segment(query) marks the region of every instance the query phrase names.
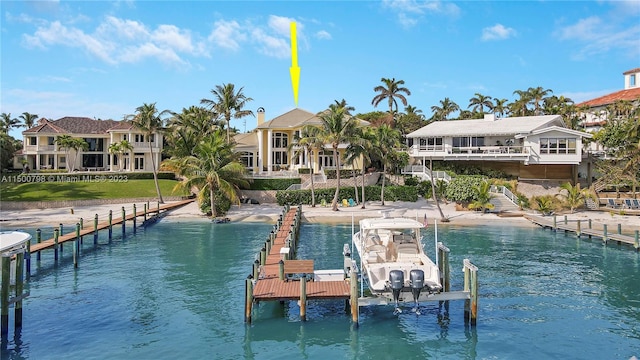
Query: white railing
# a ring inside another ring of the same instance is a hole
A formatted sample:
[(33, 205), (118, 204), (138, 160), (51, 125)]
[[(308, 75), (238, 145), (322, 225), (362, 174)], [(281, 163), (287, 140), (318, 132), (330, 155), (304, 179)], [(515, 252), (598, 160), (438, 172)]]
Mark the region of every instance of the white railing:
[[(403, 174), (420, 175), (427, 178), (431, 180), (429, 168), (423, 165), (411, 165), (404, 168), (402, 172)], [(434, 171), (432, 172), (434, 180), (443, 180), (447, 183), (451, 181), (451, 176), (444, 171)]]
[(414, 156), (418, 156), (422, 154), (428, 153), (432, 156), (470, 156), (468, 155), (477, 156), (489, 155), (492, 157), (498, 157), (527, 156), (530, 152), (530, 147), (526, 146), (482, 146), (460, 147), (455, 147), (448, 145), (426, 146), (422, 145), (413, 145), (408, 152)]
[(517, 196), (510, 191), (509, 189), (504, 186), (500, 186), (492, 185), (490, 188), (490, 192), (496, 193), (500, 193), (506, 196), (509, 200), (511, 202), (515, 205), (519, 206)]

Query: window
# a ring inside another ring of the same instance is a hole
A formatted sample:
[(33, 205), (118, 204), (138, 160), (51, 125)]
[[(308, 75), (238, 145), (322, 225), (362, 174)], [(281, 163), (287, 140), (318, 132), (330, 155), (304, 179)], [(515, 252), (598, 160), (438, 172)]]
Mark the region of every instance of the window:
[(55, 138), (53, 137), (48, 137), (47, 139), (47, 143), (49, 146), (53, 146), (55, 142)]
[(64, 156), (62, 156), (58, 159), (60, 159), (60, 163), (66, 163), (66, 157)]
[(154, 143), (153, 142), (155, 141), (155, 137), (154, 134), (150, 134), (149, 136), (150, 142)]
[(577, 139), (573, 138), (540, 138), (540, 154), (576, 154)]
[(102, 138), (84, 138), (85, 141), (88, 145), (88, 150), (86, 151), (93, 152), (100, 152), (104, 151), (104, 139)]
[(287, 165), (288, 163), (288, 159), (287, 152), (285, 151), (273, 151), (272, 154), (272, 164), (275, 165)]
[(636, 74), (632, 74), (631, 76), (630, 74), (630, 87), (635, 87), (636, 85)]
[(37, 145), (37, 138), (35, 137), (28, 137), (28, 145)]
[(241, 152), (240, 157), (240, 162), (244, 164), (244, 166), (248, 168), (252, 168), (254, 165), (254, 158), (253, 153), (249, 152)]
[(135, 139), (134, 142), (144, 142), (144, 135), (142, 134), (135, 134), (134, 139)]
[(128, 140), (128, 134), (123, 134), (122, 140), (123, 139), (124, 140)]
[(331, 167), (335, 166), (334, 163), (333, 153), (334, 154), (333, 150), (329, 150), (325, 149), (319, 155), (319, 162), (321, 167)]
[(144, 154), (140, 153), (136, 153), (134, 159), (134, 169), (137, 170), (144, 170)]
[(288, 134), (284, 133), (277, 132), (273, 134), (272, 141), (272, 147), (275, 148), (287, 148), (288, 144)]
[(485, 146), (485, 138), (483, 137), (453, 137), (453, 147), (480, 147)]

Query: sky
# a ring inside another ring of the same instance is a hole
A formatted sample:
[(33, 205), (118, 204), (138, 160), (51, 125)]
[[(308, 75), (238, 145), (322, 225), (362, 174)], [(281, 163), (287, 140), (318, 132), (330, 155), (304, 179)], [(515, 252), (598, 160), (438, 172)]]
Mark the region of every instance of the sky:
[[(296, 107), (289, 70), (291, 66), (290, 22), (296, 22), (298, 63), (301, 69), (298, 107), (315, 113), (325, 109), (336, 100), (344, 99), (360, 113), (388, 109), (385, 101), (376, 108), (370, 103), (382, 78), (402, 79), (411, 92), (408, 101), (430, 118), (431, 108), (447, 97), (466, 110), (475, 93), (498, 98), (515, 99), (513, 92), (539, 86), (579, 102), (624, 89), (623, 72), (640, 66), (640, 1), (469, 1), (463, 2), (400, 0), (364, 1), (0, 1), (0, 111), (17, 117), (24, 111), (54, 120), (66, 116), (120, 120), (145, 103), (155, 103), (159, 110), (179, 111), (213, 97), (211, 91), (217, 85), (232, 83), (252, 99), (246, 109), (264, 108), (267, 121)], [(230, 122), (242, 132), (256, 128), (255, 116)], [(19, 139), (22, 129), (9, 133)]]

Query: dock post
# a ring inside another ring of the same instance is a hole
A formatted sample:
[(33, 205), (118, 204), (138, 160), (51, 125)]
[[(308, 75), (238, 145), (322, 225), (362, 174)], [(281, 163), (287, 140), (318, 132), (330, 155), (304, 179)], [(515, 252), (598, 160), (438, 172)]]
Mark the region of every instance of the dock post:
[[(80, 219), (80, 229), (83, 230), (84, 230), (84, 222), (82, 216)], [(81, 242), (79, 243), (83, 243), (83, 237), (84, 236), (80, 237), (79, 241)]]
[(440, 259), (438, 265), (440, 273), (440, 279), (442, 287), (444, 292), (450, 292), (450, 273), (449, 258), (449, 254), (450, 250), (440, 242), (438, 244), (438, 259)]
[(0, 314), (0, 332), (2, 339), (3, 344), (8, 334), (9, 312), (9, 294), (10, 272), (10, 265), (11, 259), (9, 255), (5, 256), (2, 256), (2, 275), (0, 295), (0, 305), (1, 309)]
[(478, 287), (477, 268), (470, 270), (471, 276), (471, 304), (471, 326), (476, 326), (477, 320), (478, 293)]
[(81, 227), (80, 223), (76, 223), (76, 238), (73, 243), (73, 258), (74, 268), (78, 267), (78, 251), (80, 243), (80, 233)]
[(555, 215), (553, 215), (553, 230), (556, 231), (557, 231), (557, 216)]
[(306, 304), (307, 300), (306, 287), (306, 275), (300, 278), (300, 317), (301, 321), (306, 321)]
[[(38, 244), (41, 243), (41, 229), (38, 228), (36, 231), (36, 241)], [(38, 251), (36, 257), (37, 261), (40, 261), (41, 259), (41, 251)]]
[(24, 283), (23, 275), (24, 253), (20, 252), (21, 253), (16, 254), (15, 263), (15, 293), (14, 314), (14, 329), (20, 329), (22, 326), (23, 311), (22, 302)]
[(95, 214), (94, 219), (94, 245), (97, 244), (98, 240), (98, 229), (97, 231), (98, 225), (98, 214)]
[(618, 234), (622, 234), (622, 226), (619, 222), (617, 225), (617, 232)]
[(266, 249), (267, 248), (263, 247), (260, 252), (260, 263), (263, 267), (266, 263)]
[(136, 206), (137, 205), (133, 204), (133, 233), (136, 234), (136, 229), (137, 217), (137, 213)]
[(259, 260), (255, 260), (253, 264), (253, 274), (252, 274), (254, 279), (258, 279), (259, 275), (259, 268), (260, 264)]
[(281, 260), (279, 262), (279, 278), (280, 280), (284, 280), (284, 262), (285, 261)]
[(357, 328), (359, 325), (359, 315), (358, 292), (358, 279), (357, 274), (353, 266), (350, 271), (350, 295), (351, 311), (352, 321)]
[(253, 300), (253, 281), (252, 275), (249, 275), (246, 280), (245, 282), (246, 286), (245, 301), (245, 318), (244, 316), (245, 323), (251, 323), (252, 308)]
[(577, 220), (577, 223), (576, 234), (579, 239), (581, 236), (581, 220)]
[(634, 247), (637, 251), (638, 250), (640, 249), (639, 230), (635, 230), (634, 235)]
[[(463, 291), (465, 292), (469, 292), (470, 294), (470, 270), (467, 266), (468, 261), (466, 258), (463, 263), (464, 280), (463, 281)], [(471, 303), (470, 299), (465, 299), (464, 302), (464, 318), (465, 324), (469, 322), (470, 316), (470, 311)]]
[(157, 214), (159, 217), (160, 213), (160, 202), (157, 202)]
[(60, 234), (61, 236), (64, 235), (63, 225), (61, 222), (59, 225)]
[(607, 224), (604, 224), (603, 227), (603, 241), (606, 245), (608, 239), (607, 230)]
[(58, 240), (60, 231), (58, 230), (60, 229), (55, 229), (54, 232), (54, 259), (57, 263), (58, 260), (59, 246)]
[(122, 235), (123, 239), (125, 237), (126, 229), (126, 213), (124, 205), (121, 209), (122, 217)]
[(112, 210), (109, 210), (108, 221), (108, 236), (109, 242), (111, 242), (112, 236)]
[(31, 244), (31, 239), (29, 239), (26, 244), (26, 252), (25, 256), (26, 266), (26, 274), (27, 278), (30, 278), (31, 266), (31, 248), (30, 250)]
[(147, 212), (148, 210), (146, 202), (144, 205), (144, 215), (143, 215), (144, 217), (143, 218), (145, 223), (147, 220)]
[(568, 223), (567, 215), (564, 215), (564, 224), (567, 225)]
[(265, 243), (265, 247), (267, 254), (269, 254), (271, 250), (272, 244), (271, 240), (269, 239), (267, 239)]

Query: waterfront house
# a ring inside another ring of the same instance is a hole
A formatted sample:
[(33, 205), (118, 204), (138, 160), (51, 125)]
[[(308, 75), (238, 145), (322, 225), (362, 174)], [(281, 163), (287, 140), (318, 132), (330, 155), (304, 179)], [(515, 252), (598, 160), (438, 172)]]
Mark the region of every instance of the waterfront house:
[[(37, 125), (23, 132), (23, 138), (24, 146), (22, 155), (30, 168), (35, 170), (46, 169), (68, 169), (73, 164), (73, 170), (86, 171), (152, 171), (152, 155), (158, 168), (161, 158), (163, 138), (159, 132), (148, 136), (134, 127), (130, 121), (98, 120), (85, 117), (64, 117), (57, 120), (40, 119)], [(56, 140), (63, 135), (83, 139), (88, 145), (88, 149), (63, 149)], [(132, 150), (119, 154), (109, 153), (110, 145), (125, 139), (133, 146)], [(151, 141), (151, 151), (148, 145)]]

